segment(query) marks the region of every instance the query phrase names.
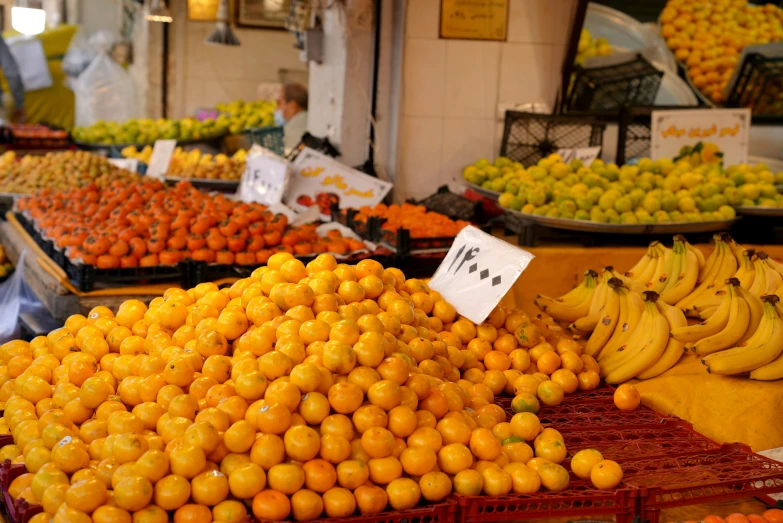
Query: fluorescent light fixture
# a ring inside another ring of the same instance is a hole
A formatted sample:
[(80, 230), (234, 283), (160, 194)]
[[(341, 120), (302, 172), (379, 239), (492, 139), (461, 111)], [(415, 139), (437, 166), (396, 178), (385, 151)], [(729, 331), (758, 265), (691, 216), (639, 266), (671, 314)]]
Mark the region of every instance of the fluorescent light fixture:
[(173, 21), (171, 14), (166, 5), (165, 0), (151, 0), (149, 8), (145, 18), (149, 21), (157, 22), (170, 23)]
[(20, 33), (27, 35), (36, 35), (44, 32), (46, 23), (46, 14), (44, 10), (40, 9), (14, 6), (11, 13), (12, 23), (12, 28)]

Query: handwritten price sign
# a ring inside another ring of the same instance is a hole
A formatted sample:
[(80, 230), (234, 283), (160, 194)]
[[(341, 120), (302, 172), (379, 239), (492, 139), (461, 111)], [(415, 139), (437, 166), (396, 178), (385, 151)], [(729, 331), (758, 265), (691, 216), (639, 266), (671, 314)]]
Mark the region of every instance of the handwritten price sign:
[(564, 163), (569, 163), (576, 159), (582, 161), (583, 165), (588, 167), (597, 159), (601, 151), (601, 146), (594, 146), (592, 147), (569, 149), (562, 149), (558, 150), (558, 154), (562, 157)]
[(164, 177), (168, 169), (171, 158), (176, 148), (177, 140), (157, 140), (154, 144), (152, 153), (146, 175), (152, 177), (160, 179)]
[(238, 190), (238, 197), (245, 202), (253, 202), (271, 205), (281, 203), (290, 175), (290, 166), (288, 160), (271, 155), (258, 154), (248, 157), (246, 161), (246, 168), (242, 176)]
[(677, 157), (684, 146), (695, 146), (698, 142), (714, 144), (723, 155), (723, 165), (741, 164), (747, 161), (751, 114), (750, 109), (697, 109), (691, 110), (652, 111), (651, 127), (651, 155), (652, 159)]
[(451, 303), (459, 313), (477, 324), (484, 321), (526, 268), (534, 256), (528, 252), (513, 246), (469, 225), (460, 232), (429, 284), (431, 288), (441, 293), (445, 300)]
[(299, 155), (293, 165), (293, 174), (289, 190), (286, 195), (285, 203), (299, 212), (313, 206), (318, 206), (323, 214), (327, 214), (331, 203), (337, 203), (340, 208), (358, 208), (362, 206), (373, 206), (381, 202), (391, 189), (392, 184), (357, 171), (329, 157), (306, 147)]

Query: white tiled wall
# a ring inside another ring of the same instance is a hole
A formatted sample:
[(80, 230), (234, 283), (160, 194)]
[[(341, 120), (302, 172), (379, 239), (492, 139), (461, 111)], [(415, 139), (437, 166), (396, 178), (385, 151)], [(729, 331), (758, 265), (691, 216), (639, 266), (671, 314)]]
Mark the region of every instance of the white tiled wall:
[(494, 158), (499, 152), (502, 125), (497, 121), (498, 105), (543, 102), (552, 106), (556, 98), (562, 64), (576, 0), (510, 0), (507, 42), (452, 40), (439, 39), (440, 0), (408, 0), (404, 47), (402, 123), (400, 130), (396, 192), (398, 198), (421, 198), (432, 193), (440, 186), (460, 177), (462, 168), (480, 157)]
[(266, 82), (278, 82), (280, 69), (297, 70), (307, 70), (307, 65), (299, 60), (299, 51), (293, 48), (295, 37), (286, 31), (232, 28), (242, 44), (237, 47), (207, 45), (205, 40), (215, 27), (214, 23), (187, 21), (184, 34), (183, 64), (184, 70), (182, 91), (182, 100), (170, 101), (178, 116), (192, 115), (198, 107), (213, 107), (218, 103), (241, 99), (249, 101), (257, 99), (258, 84)]

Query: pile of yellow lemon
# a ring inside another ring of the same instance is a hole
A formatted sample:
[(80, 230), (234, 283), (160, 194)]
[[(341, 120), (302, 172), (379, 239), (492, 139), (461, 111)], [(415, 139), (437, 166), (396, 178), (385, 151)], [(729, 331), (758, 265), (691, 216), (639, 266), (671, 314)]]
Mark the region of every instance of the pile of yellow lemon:
[[(124, 302), (115, 315), (105, 306), (69, 318), (63, 327), (29, 342), (16, 341), (0, 346), (0, 401), (5, 409), (0, 431), (13, 434), (14, 443), (0, 449), (0, 458), (25, 465), (27, 472), (11, 482), (10, 495), (44, 507), (32, 522), (77, 523), (240, 522), (250, 513), (261, 520), (306, 520), (409, 509), (424, 501), (437, 503), (452, 493), (496, 495), (565, 489), (569, 482), (563, 438), (554, 428), (543, 429), (534, 412), (521, 411), (508, 421), (504, 409), (493, 403), (495, 394), (520, 392), (551, 406), (561, 402), (564, 393), (597, 386), (596, 364), (550, 320), (528, 318), (524, 313), (497, 307), (483, 324), (475, 326), (423, 282), (368, 259), (353, 266), (338, 264), (331, 255), (321, 255), (306, 265), (286, 253), (274, 254), (267, 265), (225, 290), (207, 282), (189, 290), (170, 289), (146, 306), (137, 299)], [(602, 488), (612, 488), (622, 480), (621, 467), (592, 450), (573, 458), (572, 472)]]

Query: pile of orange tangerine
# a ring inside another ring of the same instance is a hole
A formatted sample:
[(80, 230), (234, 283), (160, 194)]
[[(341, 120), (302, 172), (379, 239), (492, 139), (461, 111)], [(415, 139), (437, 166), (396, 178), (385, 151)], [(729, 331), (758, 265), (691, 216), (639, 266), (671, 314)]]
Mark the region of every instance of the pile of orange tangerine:
[[(11, 482), (10, 495), (44, 507), (31, 523), (164, 523), (240, 522), (250, 514), (264, 521), (292, 519), (300, 521), (413, 508), (423, 501), (437, 503), (452, 493), (496, 495), (565, 489), (568, 484), (563, 437), (553, 428), (542, 429), (533, 400), (556, 406), (566, 392), (598, 386), (597, 367), (576, 342), (557, 337), (563, 331), (550, 321), (497, 307), (483, 325), (475, 326), (420, 280), (405, 278), (402, 272), (367, 259), (354, 266), (338, 265), (332, 255), (321, 255), (307, 265), (281, 252), (247, 278), (222, 291), (209, 282), (188, 290), (170, 289), (146, 306), (136, 299), (123, 302), (115, 316), (106, 306), (69, 318), (63, 327), (30, 342), (14, 341), (0, 347), (0, 401), (5, 409), (0, 431), (12, 434), (15, 442), (0, 449), (0, 459), (24, 464), (28, 471)], [(622, 477), (621, 467), (592, 450), (579, 452), (572, 460), (572, 472), (602, 488), (616, 487)], [(492, 401), (503, 392), (518, 393), (512, 419)]]

